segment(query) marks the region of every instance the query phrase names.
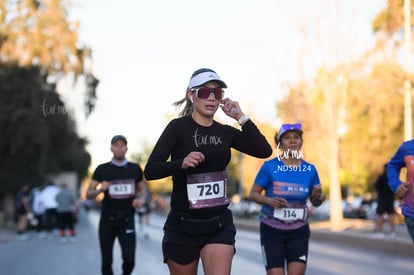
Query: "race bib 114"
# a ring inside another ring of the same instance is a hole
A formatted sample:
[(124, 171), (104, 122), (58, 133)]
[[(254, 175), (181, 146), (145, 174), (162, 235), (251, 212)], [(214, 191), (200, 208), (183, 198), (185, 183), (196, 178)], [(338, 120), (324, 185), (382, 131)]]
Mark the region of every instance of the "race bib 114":
[(282, 221), (286, 221), (290, 222), (298, 220), (306, 220), (307, 216), (307, 212), (305, 208), (291, 208), (287, 207), (287, 208), (278, 209), (274, 209), (274, 218), (275, 218)]

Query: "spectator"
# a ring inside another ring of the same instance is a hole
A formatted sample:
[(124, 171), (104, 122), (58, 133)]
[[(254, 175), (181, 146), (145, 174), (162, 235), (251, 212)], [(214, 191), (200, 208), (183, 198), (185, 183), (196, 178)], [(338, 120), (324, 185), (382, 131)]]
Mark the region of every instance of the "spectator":
[(59, 193), (60, 189), (53, 183), (49, 183), (44, 189), (41, 193), (41, 199), (43, 203), (45, 210), (45, 217), (44, 215), (45, 221), (44, 219), (46, 231), (49, 233), (49, 238), (53, 232), (53, 230), (57, 228), (57, 210), (56, 212), (58, 205), (56, 199), (56, 195)]
[(75, 192), (69, 188), (68, 189), (68, 184), (65, 182), (60, 185), (61, 189), (60, 192), (56, 196), (56, 200), (58, 205), (57, 208), (57, 215), (61, 241), (64, 242), (66, 241), (66, 229), (69, 229), (70, 239), (73, 243), (76, 239), (76, 232), (74, 226), (74, 216), (76, 209), (76, 201), (77, 201)]
[(388, 220), (390, 227), (390, 236), (393, 240), (397, 237), (396, 232), (394, 201), (394, 194), (391, 190), (388, 184), (388, 180), (386, 172), (386, 165), (384, 165), (384, 170), (382, 174), (378, 177), (375, 183), (375, 188), (377, 191), (377, 205), (376, 212), (377, 216), (376, 221), (376, 232), (373, 238), (379, 239), (383, 239), (385, 236), (384, 232), (384, 228), (385, 215), (387, 215)]
[(30, 189), (30, 185), (28, 184), (23, 184), (23, 185), (16, 195), (16, 202), (17, 224), (17, 232), (19, 240), (23, 240), (27, 239), (27, 235), (25, 233), (27, 228), (28, 222), (28, 213), (30, 212), (29, 199)]
[(45, 186), (46, 185), (42, 184), (38, 186), (40, 187), (35, 187), (32, 191), (30, 197), (30, 203), (33, 215), (36, 222), (34, 226), (37, 234), (37, 238), (44, 238), (46, 237), (45, 232), (45, 208), (44, 203), (42, 199), (42, 191), (44, 190)]
[(149, 190), (147, 183), (146, 182), (147, 189), (147, 193), (144, 198), (146, 198), (144, 203), (141, 207), (137, 208), (138, 217), (139, 221), (139, 231), (146, 239), (149, 238), (148, 232), (147, 231), (147, 227), (151, 226), (150, 225), (150, 221), (151, 203), (152, 194)]

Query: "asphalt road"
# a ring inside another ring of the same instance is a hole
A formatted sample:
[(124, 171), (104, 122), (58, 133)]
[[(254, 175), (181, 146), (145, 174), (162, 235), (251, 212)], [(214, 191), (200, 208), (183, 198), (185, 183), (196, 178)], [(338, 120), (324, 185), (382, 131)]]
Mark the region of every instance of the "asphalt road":
[[(100, 274), (100, 255), (97, 235), (98, 213), (82, 213), (77, 227), (79, 235), (76, 242), (61, 243), (57, 236), (53, 235), (46, 239), (37, 239), (35, 232), (30, 232), (27, 240), (18, 240), (12, 230), (0, 230), (0, 274), (9, 275), (89, 275)], [(384, 275), (393, 274), (414, 274), (414, 253), (410, 255), (404, 255), (397, 253), (390, 253), (378, 248), (378, 242), (385, 246), (390, 244), (385, 240), (381, 242), (372, 239), (369, 235), (359, 232), (336, 232), (331, 234), (319, 223), (320, 228), (313, 227), (307, 274), (329, 275), (368, 274)], [(261, 254), (259, 242), (259, 236), (256, 230), (257, 222), (251, 221), (237, 222), (238, 228), (236, 239), (236, 254), (233, 260), (232, 269), (232, 274), (265, 274)], [(168, 268), (162, 261), (161, 247), (163, 216), (151, 216), (152, 226), (148, 228), (149, 238), (145, 239), (137, 226), (137, 240), (136, 265), (133, 274), (157, 275), (168, 274)], [(121, 259), (119, 247), (116, 243), (114, 250), (114, 261), (113, 266), (115, 274), (121, 274)], [(364, 239), (370, 247), (363, 247), (359, 245)], [(199, 274), (204, 274), (200, 263)], [(396, 241), (392, 243), (403, 243), (410, 244), (409, 242)], [(376, 250), (371, 248), (377, 246)]]

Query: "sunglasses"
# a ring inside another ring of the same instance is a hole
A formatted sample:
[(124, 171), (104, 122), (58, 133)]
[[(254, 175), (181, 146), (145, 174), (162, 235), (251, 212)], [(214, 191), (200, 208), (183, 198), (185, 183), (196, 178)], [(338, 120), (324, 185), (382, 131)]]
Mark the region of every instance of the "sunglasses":
[(281, 130), (285, 131), (294, 130), (298, 131), (302, 131), (302, 125), (299, 123), (295, 123), (297, 124), (283, 124), (281, 128)]
[(195, 94), (197, 98), (206, 99), (213, 93), (216, 100), (220, 100), (223, 98), (224, 94), (224, 90), (220, 87), (211, 88), (205, 87), (201, 87), (197, 88), (191, 89), (191, 92), (195, 93)]

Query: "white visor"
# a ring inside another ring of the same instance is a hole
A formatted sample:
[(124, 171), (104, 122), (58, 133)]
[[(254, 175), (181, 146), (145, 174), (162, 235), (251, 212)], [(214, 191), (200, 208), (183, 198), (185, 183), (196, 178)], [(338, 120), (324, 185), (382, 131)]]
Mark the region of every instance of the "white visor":
[(191, 90), (192, 88), (200, 86), (210, 81), (217, 81), (221, 84), (222, 88), (227, 88), (227, 85), (222, 81), (218, 75), (214, 72), (208, 71), (210, 72), (205, 72), (198, 74), (192, 78), (190, 80), (188, 88)]

